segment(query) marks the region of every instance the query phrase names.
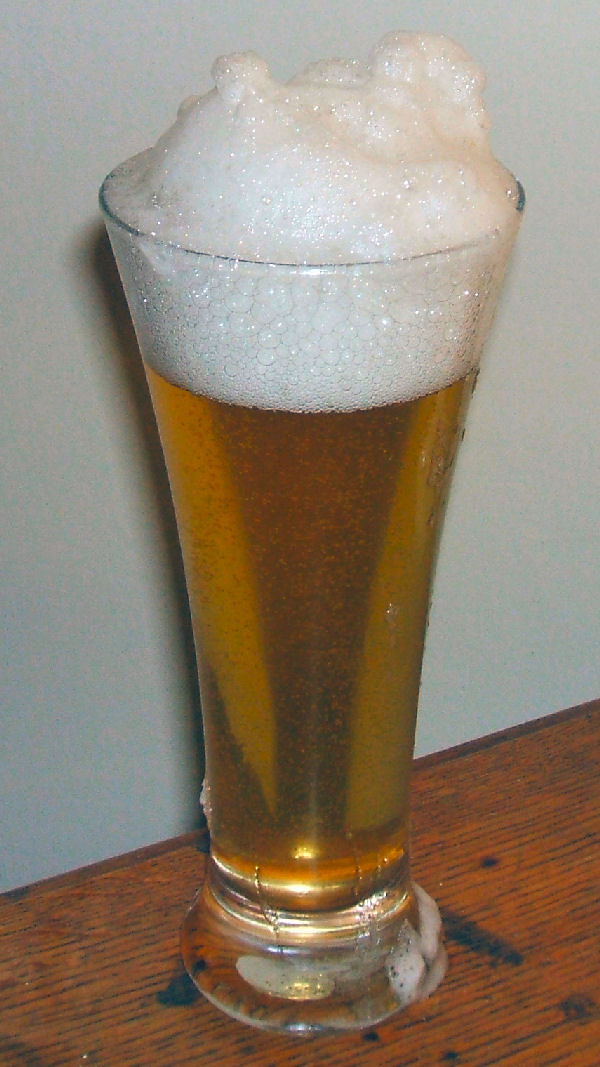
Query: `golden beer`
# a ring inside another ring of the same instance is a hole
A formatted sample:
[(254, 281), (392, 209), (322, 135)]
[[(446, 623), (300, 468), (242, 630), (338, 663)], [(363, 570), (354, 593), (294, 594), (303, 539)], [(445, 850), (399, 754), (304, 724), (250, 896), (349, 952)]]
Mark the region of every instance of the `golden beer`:
[(524, 202), (521, 187), (491, 153), (482, 94), (483, 74), (458, 45), (441, 36), (392, 32), (377, 44), (367, 60), (322, 60), (282, 84), (255, 53), (224, 55), (213, 64), (214, 90), (185, 100), (172, 127), (151, 147), (107, 175), (100, 196), (145, 364), (169, 473), (183, 554), (197, 651), (205, 737), (206, 772), (203, 799), (212, 841), (202, 887), (182, 922), (181, 949), (186, 970), (203, 994), (226, 1013), (259, 1027), (305, 1033), (368, 1027), (436, 989), (447, 966), (438, 907), (410, 876), (409, 784), (422, 656), (435, 558), (449, 480), (477, 367)]
[(225, 403), (186, 391), (146, 367), (172, 487), (196, 639), (206, 746), (205, 804), (211, 833), (211, 855), (225, 879), (247, 898), (291, 911), (309, 912), (350, 906), (407, 875), (409, 783), (423, 645), (434, 562), (449, 477), (472, 388), (473, 373), (442, 390), (411, 401), (363, 410), (316, 412), (271, 410)]

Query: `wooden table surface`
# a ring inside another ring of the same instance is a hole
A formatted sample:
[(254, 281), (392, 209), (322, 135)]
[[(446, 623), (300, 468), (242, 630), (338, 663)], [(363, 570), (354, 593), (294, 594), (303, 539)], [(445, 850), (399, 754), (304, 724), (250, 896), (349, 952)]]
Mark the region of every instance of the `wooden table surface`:
[(198, 995), (183, 971), (178, 952), (178, 925), (202, 878), (207, 844), (202, 834), (190, 835), (0, 896), (0, 1067), (171, 1067), (216, 1064), (268, 1067), (453, 1065), (479, 1067), (486, 1065), (597, 1067), (600, 1063), (600, 701), (595, 702), (416, 762), (413, 792), (413, 863), (415, 878), (437, 898), (443, 914), (450, 965), (445, 981), (431, 998), (369, 1031), (345, 1036), (301, 1038), (264, 1033), (227, 1019)]

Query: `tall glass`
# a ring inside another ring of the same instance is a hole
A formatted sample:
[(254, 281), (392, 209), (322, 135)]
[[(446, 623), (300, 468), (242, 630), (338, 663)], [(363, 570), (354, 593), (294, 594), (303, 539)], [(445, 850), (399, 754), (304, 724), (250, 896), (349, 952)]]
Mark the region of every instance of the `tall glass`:
[(244, 262), (186, 250), (130, 228), (108, 210), (110, 175), (100, 197), (145, 363), (175, 504), (196, 642), (205, 735), (206, 771), (203, 799), (212, 841), (206, 880), (183, 924), (182, 953), (191, 977), (206, 996), (225, 1011), (254, 1025), (300, 1032), (364, 1028), (432, 991), (444, 975), (445, 956), (436, 904), (411, 879), (409, 855), (409, 783), (424, 638), (435, 558), (452, 468), (479, 362), (522, 205), (519, 195), (513, 232), (489, 235), (476, 244), (391, 262), (314, 266)]

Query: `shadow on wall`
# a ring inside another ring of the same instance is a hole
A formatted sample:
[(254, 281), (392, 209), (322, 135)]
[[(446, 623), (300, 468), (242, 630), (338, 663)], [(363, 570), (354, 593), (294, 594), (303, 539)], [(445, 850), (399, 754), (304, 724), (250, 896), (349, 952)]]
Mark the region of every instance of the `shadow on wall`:
[(156, 525), (167, 561), (168, 572), (171, 577), (171, 597), (176, 606), (182, 655), (187, 677), (185, 684), (191, 697), (188, 706), (192, 708), (193, 720), (192, 727), (196, 748), (195, 762), (198, 768), (198, 784), (203, 777), (204, 765), (202, 723), (194, 645), (184, 571), (169, 483), (158, 431), (134, 329), (108, 236), (102, 225), (91, 228), (87, 235), (83, 261), (89, 264), (90, 276), (104, 309), (104, 322), (112, 325), (112, 350), (117, 363), (116, 387), (125, 392), (129, 416), (142, 443), (141, 453), (146, 459), (145, 482), (150, 488), (151, 499), (154, 505)]

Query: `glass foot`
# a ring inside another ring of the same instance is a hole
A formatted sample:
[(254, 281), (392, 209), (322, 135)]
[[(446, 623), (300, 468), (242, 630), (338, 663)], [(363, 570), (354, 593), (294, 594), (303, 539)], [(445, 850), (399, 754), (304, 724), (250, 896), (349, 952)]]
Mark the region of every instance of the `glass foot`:
[(441, 921), (436, 903), (419, 887), (413, 884), (411, 896), (403, 892), (400, 899), (390, 899), (394, 894), (383, 892), (344, 911), (323, 913), (270, 913), (236, 905), (216, 891), (209, 877), (184, 920), (181, 938), (183, 961), (195, 985), (213, 1004), (231, 1016), (256, 1027), (304, 1034), (365, 1029), (412, 1003), (428, 996), (438, 986), (446, 970), (446, 954), (441, 939)]

